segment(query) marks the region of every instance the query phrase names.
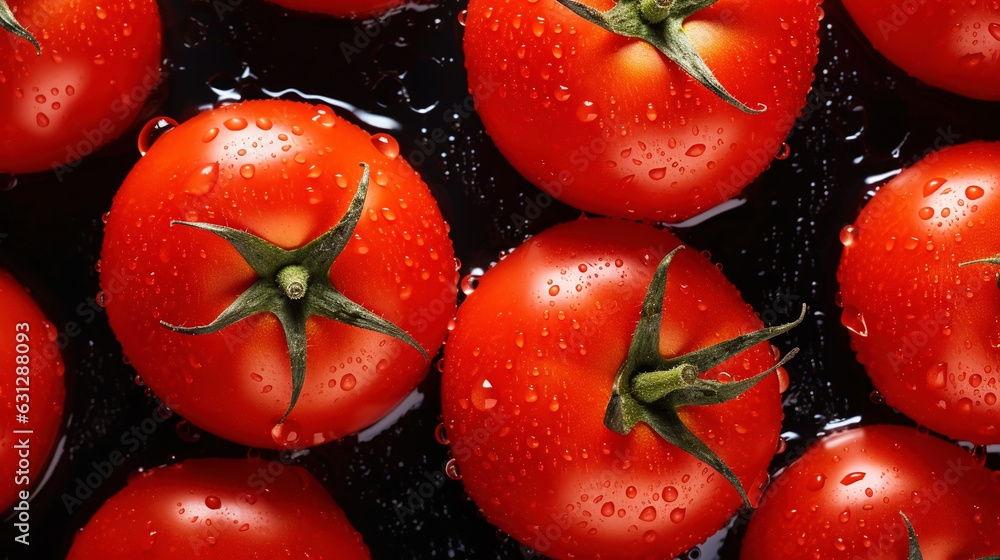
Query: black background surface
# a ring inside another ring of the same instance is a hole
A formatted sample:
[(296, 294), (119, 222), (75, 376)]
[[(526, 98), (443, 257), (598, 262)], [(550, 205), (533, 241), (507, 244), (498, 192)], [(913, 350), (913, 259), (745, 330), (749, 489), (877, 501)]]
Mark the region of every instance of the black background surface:
[[(776, 162), (741, 195), (742, 205), (676, 233), (689, 245), (708, 251), (753, 307), (772, 320), (787, 301), (811, 305), (807, 323), (775, 342), (784, 352), (796, 345), (803, 351), (788, 367), (792, 384), (785, 396), (787, 451), (775, 457), (772, 472), (790, 463), (829, 423), (860, 417), (848, 424), (913, 423), (868, 397), (873, 388), (850, 348), (834, 302), (840, 229), (852, 221), (877, 184), (865, 180), (914, 162), (935, 145), (1000, 138), (1000, 105), (970, 100), (919, 84), (872, 50), (838, 3), (827, 2), (821, 28), (821, 52), (809, 105), (788, 140), (792, 156)], [(476, 115), (453, 114), (468, 96), (461, 50), (460, 2), (407, 8), (375, 21), (356, 22), (288, 11), (257, 0), (161, 0), (167, 65), (164, 85), (153, 95), (146, 116), (165, 115), (181, 121), (224, 98), (258, 99), (293, 89), (334, 107), (338, 113), (372, 131), (396, 136), (404, 156), (417, 152), (441, 128), (450, 136), (417, 168), (434, 192), (450, 225), (463, 276), (496, 260), (498, 254), (551, 225), (579, 217), (579, 211), (549, 200), (510, 167), (492, 144)], [(422, 404), (368, 442), (354, 436), (300, 453), (292, 460), (317, 475), (366, 539), (376, 560), (447, 558), (522, 558), (520, 547), (481, 518), (458, 482), (449, 480), (410, 515), (399, 509), (425, 481), (440, 477), (448, 452), (433, 437), (439, 414), (439, 375), (435, 367), (420, 388)], [(69, 513), (61, 500), (115, 450), (129, 451), (121, 436), (154, 414), (159, 403), (137, 384), (102, 313), (65, 348), (68, 394), (66, 431), (46, 480), (34, 493), (30, 558), (63, 558), (74, 534), (105, 500), (124, 486), (129, 472), (200, 456), (240, 457), (259, 454), (186, 425), (175, 415), (162, 425), (76, 509)], [(0, 262), (31, 288), (56, 328), (81, 319), (76, 310), (99, 292), (95, 265), (100, 253), (103, 214), (138, 155), (136, 141), (143, 119), (120, 139), (57, 180), (55, 172), (25, 177), (0, 197)], [(745, 523), (741, 516), (688, 557), (736, 559)], [(364, 112), (389, 117), (402, 125), (402, 130), (382, 130), (365, 123)], [(22, 557), (12, 544), (11, 519), (3, 521), (0, 549)], [(344, 41), (362, 50), (348, 62), (341, 51)], [(994, 452), (988, 462), (997, 468), (1000, 457)], [(343, 102), (364, 111), (351, 114)], [(369, 44), (355, 38), (374, 35)], [(281, 97), (302, 100), (296, 92)]]

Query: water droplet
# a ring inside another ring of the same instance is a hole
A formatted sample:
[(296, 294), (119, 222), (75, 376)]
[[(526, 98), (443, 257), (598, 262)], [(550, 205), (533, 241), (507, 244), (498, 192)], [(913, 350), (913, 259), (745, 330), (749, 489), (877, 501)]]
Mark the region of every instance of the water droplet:
[(791, 148), (787, 143), (783, 143), (778, 152), (775, 156), (775, 159), (780, 160), (785, 160), (790, 156), (791, 152)]
[(447, 438), (446, 431), (446, 425), (442, 422), (436, 427), (435, 432), (435, 438), (439, 444), (444, 445), (449, 445), (451, 441)]
[(552, 285), (548, 290), (548, 292), (550, 296), (555, 296), (559, 294), (560, 288), (558, 285)]
[(864, 472), (853, 472), (846, 475), (841, 479), (840, 483), (845, 486), (848, 486), (864, 479), (867, 473)]
[(657, 516), (656, 510), (653, 506), (649, 506), (642, 510), (639, 517), (641, 521), (651, 522), (655, 520)]
[(870, 401), (877, 405), (881, 405), (885, 403), (885, 398), (878, 390), (873, 390), (870, 394)]
[(349, 374), (344, 375), (340, 382), (340, 386), (342, 390), (346, 391), (350, 391), (357, 385), (357, 381), (356, 377), (352, 374), (348, 373)]
[(925, 198), (929, 196), (938, 190), (939, 190), (942, 185), (948, 181), (943, 178), (938, 177), (929, 180), (924, 186), (923, 193)]
[(205, 503), (207, 508), (214, 510), (220, 509), (222, 505), (220, 498), (216, 496), (207, 496), (205, 499)]
[(210, 192), (218, 182), (219, 174), (219, 166), (217, 162), (202, 167), (191, 174), (185, 181), (185, 190), (189, 193), (196, 195), (204, 195)]
[(984, 191), (981, 187), (973, 185), (966, 188), (965, 192), (965, 196), (970, 200), (976, 200), (980, 198), (984, 195)]
[(576, 114), (578, 119), (583, 122), (590, 122), (595, 120), (598, 115), (597, 107), (595, 103), (590, 101), (582, 101), (577, 108)]
[(254, 177), (255, 171), (255, 166), (252, 164), (246, 164), (241, 167), (240, 172), (241, 176), (246, 179), (250, 179)]
[(232, 131), (237, 131), (245, 129), (248, 125), (247, 121), (240, 117), (234, 117), (227, 120), (223, 123), (226, 128)]
[(857, 228), (852, 225), (848, 225), (841, 229), (839, 236), (841, 243), (846, 247), (851, 245), (855, 242), (857, 233)]
[(137, 144), (140, 155), (144, 156), (155, 142), (155, 141), (178, 125), (177, 121), (167, 117), (157, 117), (146, 123), (142, 129), (139, 135)]
[(467, 21), (468, 11), (466, 10), (462, 10), (458, 15), (458, 21), (460, 25), (465, 26)]
[(461, 480), (462, 478), (457, 462), (456, 458), (451, 458), (446, 464), (445, 468), (445, 472), (448, 477), (453, 480)]
[(399, 155), (400, 149), (397, 141), (390, 135), (379, 133), (371, 137), (372, 144), (385, 156), (391, 159), (395, 158)]
[(662, 180), (665, 176), (667, 171), (665, 167), (661, 167), (652, 169), (648, 172), (648, 176), (653, 180)]
[(703, 144), (693, 144), (685, 153), (685, 155), (691, 157), (697, 157), (703, 154), (706, 150), (706, 146)]
[(930, 367), (927, 372), (926, 377), (927, 386), (932, 389), (939, 389), (945, 387), (947, 377), (948, 363), (938, 363)]
[(661, 494), (664, 501), (668, 502), (672, 502), (678, 499), (679, 494), (676, 488), (672, 486), (668, 486), (663, 489)]
[(175, 432), (182, 441), (191, 442), (195, 442), (200, 439), (201, 435), (191, 423), (185, 420), (180, 420), (175, 427)]
[(48, 126), (50, 122), (49, 117), (43, 113), (39, 112), (36, 116), (36, 123), (39, 127), (43, 127), (43, 128)]
[(294, 421), (286, 419), (284, 422), (276, 424), (271, 431), (271, 435), (274, 442), (281, 447), (293, 447), (300, 441), (302, 433), (301, 427)]
[(868, 331), (863, 313), (852, 305), (845, 305), (842, 312), (841, 321), (844, 326), (857, 335), (863, 337), (867, 337)]
[(826, 476), (820, 473), (816, 473), (809, 478), (806, 483), (806, 488), (811, 491), (818, 491), (822, 489), (825, 484)]
[(558, 86), (554, 93), (554, 97), (559, 101), (566, 101), (570, 96), (569, 88), (565, 86)]
[(637, 490), (635, 486), (629, 486), (626, 490), (626, 497), (630, 499), (634, 499), (635, 498), (637, 494)]
[(600, 511), (604, 517), (609, 517), (613, 516), (616, 510), (613, 502), (608, 501), (603, 504)]
[(985, 60), (985, 56), (981, 51), (964, 55), (959, 58), (959, 63), (966, 68), (976, 68)]
[(851, 516), (849, 508), (844, 508), (846, 509), (839, 514), (838, 519), (841, 524), (845, 524), (849, 522)]
[(686, 508), (674, 508), (670, 514), (670, 518), (673, 523), (680, 523), (684, 520), (686, 512)]
[(923, 207), (918, 211), (918, 215), (921, 219), (926, 220), (932, 219), (935, 213), (934, 208), (928, 207)]
[(478, 409), (482, 411), (490, 410), (495, 407), (498, 401), (497, 396), (497, 392), (489, 380), (483, 378), (483, 381), (474, 385), (471, 396), (473, 405)]
[(964, 397), (959, 400), (957, 404), (958, 410), (961, 414), (968, 414), (972, 412), (973, 406), (973, 402), (968, 398)]

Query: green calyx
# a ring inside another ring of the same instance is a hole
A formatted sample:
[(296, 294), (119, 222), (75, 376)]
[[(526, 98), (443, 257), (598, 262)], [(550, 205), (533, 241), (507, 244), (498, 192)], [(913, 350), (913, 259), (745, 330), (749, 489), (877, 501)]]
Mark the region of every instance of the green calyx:
[(247, 232), (213, 224), (176, 221), (170, 223), (205, 230), (225, 239), (257, 274), (258, 279), (209, 325), (191, 327), (178, 326), (161, 321), (161, 325), (178, 333), (196, 335), (211, 334), (257, 314), (268, 312), (276, 316), (283, 328), (291, 361), (292, 391), (291, 403), (279, 423), (283, 422), (294, 407), (303, 387), (307, 360), (306, 321), (313, 316), (322, 317), (348, 325), (381, 333), (397, 339), (412, 347), (429, 361), (426, 351), (409, 335), (397, 326), (350, 300), (334, 287), (328, 275), (331, 267), (350, 239), (361, 215), (368, 188), (370, 174), (369, 165), (362, 163), (364, 172), (350, 206), (338, 224), (324, 234), (298, 249), (285, 250)]
[(658, 265), (644, 299), (639, 320), (626, 358), (616, 374), (611, 397), (607, 406), (604, 423), (607, 428), (619, 434), (628, 434), (638, 422), (644, 422), (668, 442), (702, 461), (724, 476), (736, 489), (747, 507), (753, 507), (742, 484), (730, 468), (679, 419), (678, 408), (685, 406), (706, 406), (720, 404), (736, 399), (784, 364), (799, 351), (795, 348), (768, 370), (741, 381), (724, 382), (699, 378), (699, 374), (706, 372), (757, 344), (789, 331), (804, 320), (806, 309), (804, 304), (800, 317), (793, 322), (748, 333), (681, 356), (664, 359), (658, 352), (668, 269), (675, 254), (684, 247), (680, 246), (667, 255)]
[(36, 47), (36, 54), (40, 56), (41, 52), (40, 45), (33, 35), (18, 23), (6, 0), (0, 0), (0, 28), (1, 28), (30, 42)]
[[(917, 539), (917, 535), (911, 523), (905, 514), (901, 511), (899, 511), (907, 527), (908, 535), (908, 560), (923, 560), (923, 555)], [(977, 560), (1000, 560), (1000, 556), (995, 555), (986, 557), (984, 557)]]
[[(995, 257), (976, 260), (962, 263), (958, 266), (962, 267), (974, 264), (991, 264), (996, 266), (1000, 266), (1000, 255), (995, 256)], [(997, 285), (1000, 287), (1000, 275), (998, 275)]]
[(683, 22), (696, 12), (713, 4), (719, 0), (618, 0), (615, 6), (604, 13), (574, 0), (556, 0), (561, 4), (586, 20), (610, 32), (627, 37), (640, 39), (652, 45), (696, 80), (731, 105), (746, 113), (755, 114), (765, 111), (767, 107), (761, 104), (759, 109), (752, 109), (732, 96), (716, 78), (689, 40), (683, 29)]

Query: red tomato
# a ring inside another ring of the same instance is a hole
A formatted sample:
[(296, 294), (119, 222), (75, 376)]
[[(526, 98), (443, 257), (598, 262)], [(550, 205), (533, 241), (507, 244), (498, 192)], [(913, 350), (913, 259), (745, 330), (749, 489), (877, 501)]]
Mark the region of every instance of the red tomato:
[(282, 557), (348, 560), (368, 560), (370, 556), (367, 548), (342, 511), (310, 473), (301, 467), (285, 465), (278, 461), (206, 459), (192, 459), (182, 463), (140, 473), (133, 477), (125, 488), (107, 501), (75, 538), (67, 560), (126, 558), (153, 560), (172, 560), (178, 558), (204, 558), (208, 560), (268, 559)]
[[(679, 222), (730, 199), (769, 166), (806, 102), (817, 58), (818, 2), (814, 0), (773, 0), (752, 5), (744, 0), (723, 0), (690, 16), (682, 28), (723, 87), (751, 108), (766, 104), (767, 110), (759, 115), (743, 113), (701, 85), (647, 42), (616, 35), (590, 23), (553, 0), (498, 2), (491, 0), (472, 0), (469, 6), (464, 45), (470, 89), (489, 135), (512, 165), (531, 182), (568, 204), (593, 213)], [(586, 4), (603, 11), (615, 4), (609, 0), (586, 0)]]
[[(532, 238), (488, 271), (458, 312), (457, 326), (446, 347), (442, 393), (444, 426), (465, 488), (490, 522), (549, 558), (669, 559), (712, 535), (742, 504), (734, 487), (711, 467), (661, 438), (644, 422), (624, 436), (605, 427), (605, 412), (617, 371), (625, 360), (650, 280), (662, 257), (680, 244), (670, 233), (634, 223), (607, 219), (590, 219), (559, 225)], [(667, 274), (662, 329), (657, 337), (660, 356), (678, 356), (760, 328), (760, 320), (716, 267), (694, 249), (677, 252)], [(681, 407), (679, 416), (738, 476), (754, 501), (779, 439), (782, 415), (779, 383), (788, 384), (781, 370), (735, 400), (718, 405)], [(701, 374), (703, 379), (737, 382), (776, 365), (771, 346), (761, 343)]]
[(1000, 143), (974, 143), (942, 149), (907, 169), (885, 185), (865, 207), (854, 224), (842, 230), (841, 239), (845, 246), (838, 272), (843, 308), (842, 323), (850, 330), (851, 343), (875, 385), (889, 404), (928, 428), (953, 438), (981, 444), (1000, 443), (1000, 406), (997, 402), (1000, 361), (1000, 330), (996, 313), (1000, 306), (1000, 290), (997, 285), (998, 266), (987, 263), (959, 265), (1000, 255)]
[(1000, 99), (1000, 4), (989, 2), (942, 0), (845, 0), (844, 4), (863, 33), (880, 53), (909, 74), (931, 85), (972, 98), (995, 101)]
[[(130, 173), (116, 197), (105, 229), (101, 281), (111, 325), (136, 371), (167, 405), (200, 427), (233, 441), (261, 447), (318, 445), (362, 429), (384, 416), (422, 380), (429, 367), (422, 350), (434, 355), (442, 343), (455, 308), (458, 276), (447, 227), (429, 190), (399, 154), (397, 142), (385, 134), (371, 135), (338, 117), (327, 107), (273, 100), (227, 106), (201, 114), (162, 135)], [(361, 161), (371, 166), (370, 185), (355, 228), (344, 231), (345, 248), (310, 278), (302, 300), (270, 293), (280, 303), (278, 312), (265, 306), (225, 329), (211, 334), (183, 334), (165, 327), (161, 322), (188, 327), (207, 325), (246, 292), (275, 288), (275, 279), (253, 268), (233, 244), (213, 233), (190, 225), (222, 225), (259, 237), (271, 251), (301, 248), (338, 225), (359, 189), (362, 175)], [(310, 310), (316, 296), (332, 291), (345, 295), (356, 316), (366, 315), (403, 333), (393, 336), (327, 319)], [(307, 362), (301, 392), (296, 401), (289, 347)], [(291, 337), (282, 327), (308, 319)], [(397, 339), (411, 335), (421, 352)], [(293, 402), (294, 407), (283, 424), (278, 424)]]
[(130, 127), (150, 93), (159, 84), (161, 59), (161, 27), (157, 3), (153, 0), (136, 0), (132, 2), (101, 2), (94, 0), (59, 2), (47, 0), (9, 0), (10, 7), (20, 23), (38, 39), (42, 55), (36, 56), (36, 46), (12, 34), (0, 31), (0, 172), (17, 173), (37, 172), (70, 164), (118, 137)]
[(309, 12), (320, 13), (342, 18), (346, 17), (361, 18), (373, 16), (403, 4), (405, 0), (268, 0), (274, 3), (290, 9)]
[[(6, 270), (0, 269), (0, 354), (5, 374), (0, 377), (0, 394), (3, 400), (0, 435), (0, 512), (23, 500), (21, 492), (30, 492), (29, 487), (42, 478), (46, 461), (50, 455), (60, 430), (65, 396), (64, 367), (59, 348), (55, 342), (56, 330), (46, 319), (27, 291)], [(22, 460), (27, 460), (27, 468), (23, 468)], [(21, 444), (28, 440), (28, 448)]]
[(968, 452), (945, 441), (907, 427), (880, 425), (849, 430), (821, 439), (776, 479), (752, 518), (742, 546), (741, 560), (760, 560), (778, 558), (810, 560), (908, 559), (907, 527), (900, 511), (913, 524), (924, 558), (940, 560), (969, 560), (1000, 552), (1000, 477), (976, 463)]

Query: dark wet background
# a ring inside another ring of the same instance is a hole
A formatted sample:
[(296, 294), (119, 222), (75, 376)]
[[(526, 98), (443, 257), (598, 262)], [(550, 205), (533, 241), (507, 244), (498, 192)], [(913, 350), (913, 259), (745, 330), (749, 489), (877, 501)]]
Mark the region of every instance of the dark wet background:
[[(850, 21), (841, 4), (828, 2), (821, 28), (821, 54), (809, 105), (790, 137), (791, 156), (773, 166), (744, 192), (740, 205), (677, 234), (688, 244), (710, 253), (748, 301), (770, 321), (792, 318), (788, 303), (811, 305), (808, 322), (777, 342), (783, 353), (795, 345), (803, 351), (788, 368), (793, 383), (785, 396), (787, 451), (775, 458), (773, 471), (797, 458), (806, 442), (834, 424), (910, 421), (870, 400), (871, 384), (852, 354), (834, 302), (839, 229), (851, 222), (881, 176), (915, 161), (932, 147), (981, 139), (1000, 140), (1000, 105), (961, 98), (917, 83), (872, 50)], [(163, 115), (182, 121), (221, 99), (280, 97), (321, 101), (371, 131), (392, 133), (431, 187), (452, 227), (463, 275), (488, 267), (498, 254), (551, 225), (578, 217), (581, 212), (548, 200), (507, 165), (484, 132), (479, 118), (458, 109), (468, 97), (460, 46), (462, 2), (410, 8), (364, 23), (290, 12), (257, 0), (162, 0), (167, 80), (152, 98), (148, 116)], [(421, 403), (386, 430), (361, 442), (356, 435), (290, 458), (320, 478), (367, 541), (376, 560), (447, 558), (502, 559), (523, 557), (519, 546), (480, 518), (458, 482), (450, 480), (418, 500), (422, 483), (441, 481), (447, 451), (434, 438), (439, 412), (438, 377), (435, 368), (412, 400)], [(249, 449), (219, 439), (181, 422), (176, 415), (152, 432), (137, 451), (70, 514), (60, 499), (114, 450), (128, 451), (121, 435), (154, 415), (159, 403), (137, 385), (103, 316), (96, 318), (65, 349), (69, 387), (68, 424), (51, 473), (33, 494), (31, 558), (63, 558), (74, 533), (110, 495), (125, 485), (128, 472), (199, 456), (244, 457)], [(58, 182), (54, 173), (24, 177), (0, 195), (0, 260), (33, 290), (57, 328), (71, 321), (82, 322), (76, 308), (98, 294), (96, 264), (101, 244), (101, 220), (117, 188), (139, 155), (135, 145), (140, 123), (117, 142), (89, 158)], [(745, 521), (736, 517), (730, 527), (688, 555), (691, 559), (736, 559)], [(448, 141), (434, 147), (430, 140), (436, 128), (447, 131)], [(10, 548), (10, 519), (2, 527), (3, 548)], [(362, 51), (346, 61), (342, 43)], [(989, 464), (1000, 467), (1000, 455), (993, 453)]]

